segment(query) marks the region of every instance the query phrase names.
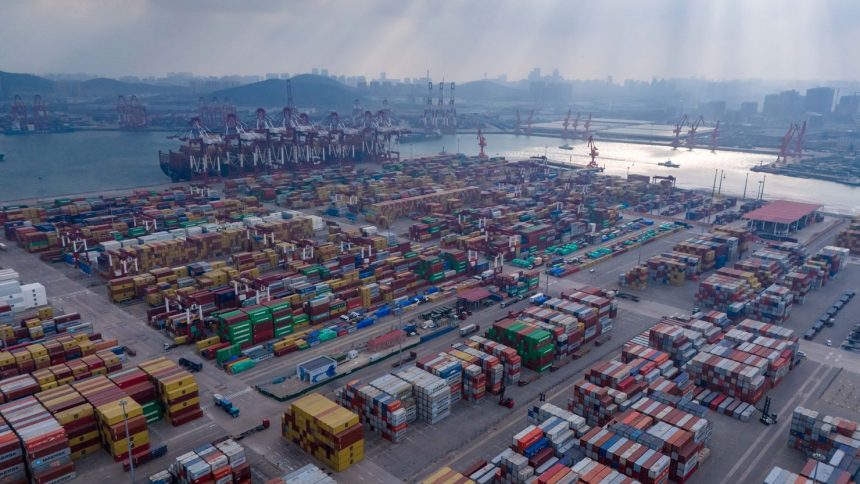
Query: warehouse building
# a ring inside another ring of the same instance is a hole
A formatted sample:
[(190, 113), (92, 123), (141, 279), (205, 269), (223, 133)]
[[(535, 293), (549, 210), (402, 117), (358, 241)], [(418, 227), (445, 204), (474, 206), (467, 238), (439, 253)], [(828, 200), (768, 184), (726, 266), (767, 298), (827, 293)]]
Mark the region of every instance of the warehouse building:
[(802, 229), (815, 221), (816, 212), (822, 205), (779, 200), (775, 200), (760, 208), (743, 215), (743, 218), (747, 220), (750, 228), (757, 233), (778, 236), (786, 236)]

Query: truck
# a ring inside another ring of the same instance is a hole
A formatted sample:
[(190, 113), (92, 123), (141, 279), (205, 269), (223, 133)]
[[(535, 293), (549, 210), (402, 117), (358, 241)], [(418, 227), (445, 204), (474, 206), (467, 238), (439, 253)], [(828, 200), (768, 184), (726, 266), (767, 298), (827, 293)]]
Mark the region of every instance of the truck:
[(476, 324), (469, 324), (459, 328), (459, 332), (460, 336), (466, 336), (473, 333), (477, 332), (480, 330), (480, 326)]
[(542, 293), (538, 293), (533, 295), (529, 298), (529, 302), (534, 305), (540, 305), (547, 301), (548, 298)]
[(228, 399), (222, 395), (217, 393), (213, 395), (213, 399), (216, 406), (220, 407), (232, 417), (234, 418), (238, 418), (240, 413), (239, 409)]
[(203, 367), (202, 363), (182, 357), (183, 358), (179, 358), (178, 363), (179, 365), (184, 367), (190, 372), (197, 372), (202, 371)]

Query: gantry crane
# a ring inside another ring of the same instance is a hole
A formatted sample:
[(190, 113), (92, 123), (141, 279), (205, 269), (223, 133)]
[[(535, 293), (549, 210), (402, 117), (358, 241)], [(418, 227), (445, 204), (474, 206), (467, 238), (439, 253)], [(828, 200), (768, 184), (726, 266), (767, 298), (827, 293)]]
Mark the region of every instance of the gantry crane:
[(807, 125), (805, 120), (797, 130), (795, 145), (795, 153), (799, 161), (802, 156), (803, 150), (803, 144)]
[(487, 158), (484, 149), (487, 145), (486, 139), (482, 133), (481, 127), (479, 128), (477, 134), (477, 138), (480, 149), (479, 157), (483, 159)]
[(577, 128), (581, 118), (581, 112), (578, 112), (574, 120), (573, 121), (573, 137), (576, 137), (576, 134)]
[(592, 169), (598, 169), (599, 167), (595, 160), (598, 156), (598, 149), (593, 140), (593, 136), (589, 135), (587, 145), (589, 149), (589, 155), (591, 160), (587, 166), (587, 168)]
[(515, 134), (517, 135), (521, 134), (522, 130), (521, 124), (521, 118), (519, 109), (517, 109), (516, 111), (516, 115)]
[(776, 163), (787, 162), (791, 142), (797, 132), (798, 128), (797, 124), (791, 123), (788, 130), (784, 135), (781, 143), (779, 152), (777, 156)]
[(672, 146), (673, 150), (678, 148), (680, 145), (680, 134), (683, 128), (688, 122), (688, 117), (685, 113), (673, 129), (674, 138), (672, 142)]
[(584, 124), (584, 130), (585, 128), (584, 136), (588, 136), (590, 140), (591, 137), (590, 130), (592, 118), (592, 113), (590, 112), (589, 111), (588, 118)]
[(705, 123), (702, 115), (700, 115), (693, 124), (692, 123), (688, 132), (687, 141), (687, 147), (691, 152), (694, 147), (695, 143), (695, 138), (697, 131), (700, 126), (704, 126)]
[(531, 136), (532, 132), (532, 124), (534, 112), (534, 110), (531, 110), (529, 116), (527, 120), (527, 136)]

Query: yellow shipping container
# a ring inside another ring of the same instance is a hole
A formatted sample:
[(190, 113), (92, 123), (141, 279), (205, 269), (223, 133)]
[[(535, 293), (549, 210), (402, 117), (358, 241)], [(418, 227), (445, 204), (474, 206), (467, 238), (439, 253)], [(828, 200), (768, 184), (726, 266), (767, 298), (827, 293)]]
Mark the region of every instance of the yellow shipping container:
[(196, 345), (197, 350), (200, 351), (216, 344), (220, 344), (220, 339), (217, 335), (213, 337), (198, 341)]
[(166, 402), (171, 402), (176, 399), (181, 397), (198, 391), (199, 389), (197, 384), (193, 380), (190, 384), (186, 384), (174, 389), (163, 392), (163, 396)]
[(94, 411), (93, 407), (88, 402), (80, 405), (55, 413), (54, 417), (62, 426), (78, 419), (93, 415)]
[(99, 406), (96, 410), (102, 423), (109, 425), (113, 425), (124, 420), (126, 414), (129, 419), (143, 414), (141, 406), (131, 398), (128, 397), (124, 415), (122, 406), (120, 406), (119, 401), (109, 403)]
[(192, 407), (199, 406), (199, 397), (194, 397), (194, 398), (187, 400), (174, 404), (168, 406), (168, 414), (173, 414), (182, 410), (186, 408)]
[(114, 442), (108, 441), (108, 448), (111, 456), (116, 456), (124, 453), (128, 451), (128, 440), (130, 440), (134, 446), (140, 446), (149, 443), (149, 433), (147, 429), (138, 433), (131, 435), (129, 439), (124, 438)]
[(87, 442), (91, 440), (99, 438), (99, 430), (93, 430), (93, 431), (85, 433), (75, 437), (69, 439), (69, 445), (73, 446)]

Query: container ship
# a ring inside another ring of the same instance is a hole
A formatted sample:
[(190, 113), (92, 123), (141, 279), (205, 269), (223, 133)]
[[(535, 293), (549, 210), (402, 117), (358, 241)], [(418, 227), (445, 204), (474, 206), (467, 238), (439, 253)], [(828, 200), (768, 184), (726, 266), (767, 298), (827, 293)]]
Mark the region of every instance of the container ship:
[(315, 124), (306, 113), (298, 113), (294, 108), (286, 107), (275, 120), (271, 119), (263, 108), (258, 108), (252, 121), (247, 124), (238, 119), (235, 113), (226, 114), (223, 129), (217, 132), (204, 125), (200, 117), (192, 118), (187, 127), (171, 137), (184, 143), (177, 151), (159, 152), (159, 161), (162, 171), (175, 182), (199, 180), (211, 177), (237, 177), (255, 174), (309, 168), (319, 165), (349, 162), (365, 162), (399, 160), (399, 152), (394, 150), (400, 137), (409, 135), (410, 130), (392, 125), (389, 112), (386, 108), (374, 114), (368, 110), (343, 122), (336, 112), (331, 112), (324, 122)]

